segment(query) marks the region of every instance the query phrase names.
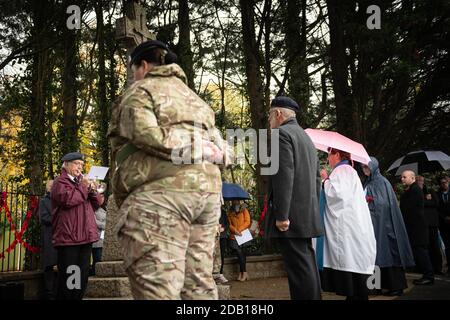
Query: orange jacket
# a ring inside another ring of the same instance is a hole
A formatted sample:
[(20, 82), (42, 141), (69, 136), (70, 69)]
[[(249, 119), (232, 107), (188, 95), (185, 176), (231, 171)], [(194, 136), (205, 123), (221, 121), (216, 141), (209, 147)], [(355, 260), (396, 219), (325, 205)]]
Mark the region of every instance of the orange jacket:
[(228, 217), (229, 225), (231, 233), (230, 235), (230, 239), (235, 239), (234, 234), (235, 234), (244, 230), (250, 227), (251, 225), (251, 218), (249, 213), (247, 209), (245, 208), (238, 213), (234, 212), (230, 212), (228, 213)]

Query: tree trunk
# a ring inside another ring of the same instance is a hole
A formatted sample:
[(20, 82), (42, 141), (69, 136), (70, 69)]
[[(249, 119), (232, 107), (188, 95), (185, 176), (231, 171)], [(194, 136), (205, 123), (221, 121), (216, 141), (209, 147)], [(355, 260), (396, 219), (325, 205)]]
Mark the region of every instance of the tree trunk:
[(191, 50), (190, 33), (189, 7), (187, 0), (180, 0), (179, 3), (178, 19), (179, 33), (178, 51), (179, 53), (179, 63), (182, 68), (186, 74), (188, 80), (188, 84), (191, 89), (195, 90), (194, 82), (193, 59), (193, 54)]
[(355, 134), (353, 120), (353, 114), (354, 106), (351, 91), (348, 82), (348, 65), (346, 57), (346, 49), (344, 35), (345, 22), (343, 15), (346, 8), (339, 0), (327, 0), (330, 35), (330, 60), (336, 109), (336, 123), (337, 131), (345, 135), (350, 138), (354, 138)]
[(265, 20), (264, 25), (264, 29), (265, 33), (264, 37), (265, 57), (264, 65), (265, 73), (264, 99), (264, 105), (269, 107), (271, 99), (270, 84), (271, 86), (272, 70), (271, 63), (272, 61), (270, 53), (272, 44), (271, 38), (272, 20), (271, 16), (272, 0), (265, 0), (264, 5), (264, 11), (265, 15), (264, 20)]
[[(254, 1), (240, 0), (240, 5), (242, 24), (243, 48), (245, 60), (245, 69), (247, 80), (247, 93), (249, 97), (251, 114), (252, 128), (257, 130), (260, 129), (267, 128), (267, 108), (264, 102), (264, 86), (262, 81), (260, 69), (261, 65), (258, 57), (259, 49), (256, 42), (254, 15)], [(267, 184), (268, 180), (266, 176), (261, 176), (260, 172), (261, 166), (259, 162), (256, 166), (257, 176), (256, 180), (258, 196), (266, 194), (267, 190)], [(263, 204), (263, 199), (259, 199), (259, 205), (261, 209)]]
[[(61, 142), (61, 154), (63, 155), (69, 152), (79, 151), (78, 129), (77, 118), (77, 66), (77, 37), (76, 30), (70, 30), (67, 28), (63, 28), (63, 56), (64, 60), (62, 80), (62, 102), (63, 110)], [(63, 1), (67, 6), (63, 5), (64, 8), (72, 4), (70, 0)]]
[(290, 70), (288, 82), (289, 90), (289, 94), (293, 99), (297, 101), (302, 111), (297, 114), (298, 123), (303, 127), (308, 126), (308, 119), (307, 115), (309, 104), (309, 79), (306, 60), (307, 37), (306, 22), (306, 0), (287, 0), (287, 4), (285, 8), (286, 12), (285, 27), (286, 52), (287, 56), (286, 61), (293, 61), (292, 66)]
[(44, 160), (44, 155), (46, 151), (46, 144), (45, 135), (46, 131), (45, 124), (45, 112), (47, 100), (50, 70), (48, 66), (49, 62), (49, 50), (45, 49), (48, 43), (48, 34), (46, 30), (48, 23), (46, 19), (49, 5), (47, 1), (43, 2), (32, 2), (32, 17), (34, 26), (32, 37), (34, 54), (32, 60), (32, 86), (29, 115), (27, 115), (26, 128), (26, 149), (27, 158), (25, 171), (26, 175), (30, 180), (30, 193), (38, 195), (43, 192)]
[[(50, 94), (47, 97), (47, 112), (46, 116), (47, 130), (47, 138), (46, 136), (47, 144), (47, 157), (48, 175), (49, 179), (53, 179), (55, 175), (53, 164), (54, 166), (53, 157), (53, 127), (52, 127), (54, 120), (53, 112), (52, 108), (53, 104), (52, 97)], [(51, 81), (51, 79), (49, 79), (49, 84)]]
[(218, 124), (219, 128), (225, 129), (224, 127), (226, 122), (225, 119), (226, 114), (225, 95), (225, 80), (226, 72), (227, 60), (229, 48), (229, 31), (227, 31), (227, 33), (225, 37), (224, 54), (224, 59), (222, 68), (221, 72), (221, 76), (219, 80), (220, 85), (221, 103), (220, 121)]
[(98, 109), (99, 141), (99, 149), (101, 153), (101, 160), (102, 166), (109, 166), (109, 146), (107, 137), (109, 113), (109, 105), (106, 94), (106, 78), (105, 55), (105, 31), (103, 19), (103, 0), (97, 0), (95, 9), (97, 22), (97, 31), (98, 37), (97, 41), (98, 45), (98, 60), (99, 66), (98, 72), (99, 76), (98, 89)]

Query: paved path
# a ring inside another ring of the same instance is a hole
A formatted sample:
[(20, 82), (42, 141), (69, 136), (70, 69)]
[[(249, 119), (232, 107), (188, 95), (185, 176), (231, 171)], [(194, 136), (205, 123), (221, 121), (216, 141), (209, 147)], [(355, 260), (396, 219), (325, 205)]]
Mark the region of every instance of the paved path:
[[(234, 281), (230, 281), (231, 289), (231, 300), (289, 300), (289, 291), (287, 278), (283, 277), (281, 278), (271, 278), (251, 280), (244, 282)], [(412, 284), (412, 281), (421, 277), (416, 274), (407, 274), (408, 288), (401, 297), (389, 297), (378, 295), (369, 297), (370, 300), (450, 300), (450, 277), (436, 277), (435, 284), (431, 286), (416, 286)], [(344, 297), (328, 293), (323, 293), (323, 300), (344, 300)]]

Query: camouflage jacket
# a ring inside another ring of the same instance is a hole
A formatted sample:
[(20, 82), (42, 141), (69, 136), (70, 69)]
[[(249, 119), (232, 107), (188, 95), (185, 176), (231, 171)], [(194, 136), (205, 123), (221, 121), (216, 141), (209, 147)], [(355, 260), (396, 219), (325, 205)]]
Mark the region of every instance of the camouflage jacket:
[[(147, 73), (145, 78), (132, 84), (125, 92), (120, 101), (113, 108), (108, 135), (110, 140), (112, 151), (112, 158), (117, 160), (113, 166), (112, 189), (116, 200), (119, 207), (127, 195), (139, 188), (139, 191), (156, 190), (168, 190), (184, 192), (202, 192), (221, 193), (221, 177), (218, 165), (200, 159), (191, 164), (178, 164), (174, 161), (174, 155), (190, 156), (185, 150), (199, 144), (193, 143), (195, 137), (212, 140), (222, 150), (226, 149), (231, 150), (221, 138), (216, 136), (214, 111), (186, 85), (186, 77), (182, 69), (176, 64), (155, 67)], [(131, 144), (135, 150), (127, 155), (123, 161), (117, 162), (121, 154)], [(191, 153), (191, 160), (197, 155), (198, 147)], [(229, 154), (224, 161), (226, 165)], [(214, 138), (209, 137), (212, 131)]]

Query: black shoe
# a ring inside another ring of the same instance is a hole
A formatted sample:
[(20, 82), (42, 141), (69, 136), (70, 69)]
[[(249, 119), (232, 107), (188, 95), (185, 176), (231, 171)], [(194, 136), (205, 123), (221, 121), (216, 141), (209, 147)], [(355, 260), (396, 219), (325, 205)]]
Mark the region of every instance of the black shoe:
[(373, 290), (369, 290), (369, 295), (382, 295), (383, 293), (381, 289), (371, 289)]
[(418, 285), (433, 285), (434, 283), (434, 279), (420, 278), (422, 279), (417, 279), (413, 281), (413, 284)]
[(383, 295), (387, 296), (401, 296), (403, 294), (403, 290), (390, 290)]

